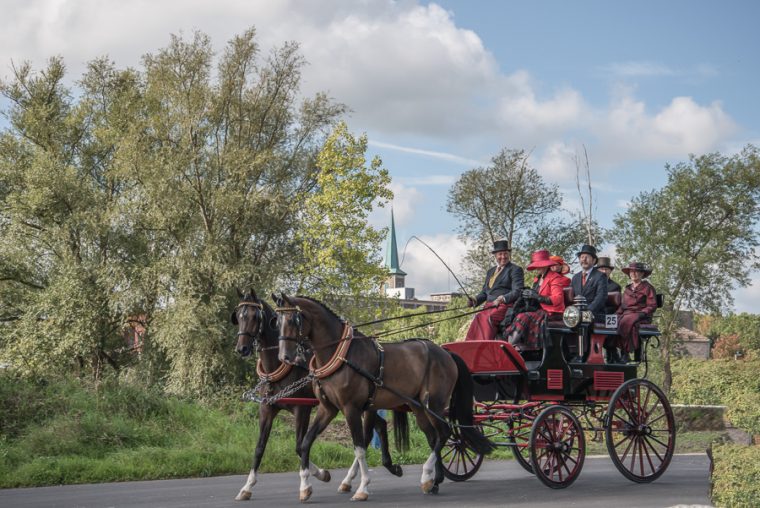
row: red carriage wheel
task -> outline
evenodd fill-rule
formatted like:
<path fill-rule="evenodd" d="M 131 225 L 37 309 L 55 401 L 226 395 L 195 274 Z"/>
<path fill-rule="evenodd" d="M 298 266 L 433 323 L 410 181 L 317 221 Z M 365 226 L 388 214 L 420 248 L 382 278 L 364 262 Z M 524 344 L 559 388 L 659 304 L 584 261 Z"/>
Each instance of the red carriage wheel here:
<path fill-rule="evenodd" d="M 509 420 L 508 424 L 509 430 L 509 441 L 513 444 L 512 451 L 517 462 L 527 471 L 532 474 L 533 472 L 530 456 L 530 438 L 532 423 L 536 416 L 529 414 L 523 414 L 514 420 Z"/>
<path fill-rule="evenodd" d="M 568 487 L 576 480 L 582 468 L 585 457 L 585 439 L 580 422 L 569 408 L 558 405 L 554 405 L 547 408 L 538 415 L 533 424 L 530 436 L 530 453 L 533 472 L 545 485 L 556 489 Z"/>
<path fill-rule="evenodd" d="M 444 476 L 450 480 L 455 481 L 464 481 L 472 477 L 479 469 L 483 461 L 483 455 L 470 448 L 464 442 L 457 426 L 452 424 L 451 427 L 452 432 L 446 444 L 443 448 L 441 454 Z"/>
<path fill-rule="evenodd" d="M 664 393 L 651 381 L 643 379 L 632 379 L 620 386 L 610 399 L 605 434 L 608 452 L 617 469 L 629 480 L 639 483 L 652 482 L 664 473 L 671 461 L 675 447 L 676 433 L 672 409 Z"/>

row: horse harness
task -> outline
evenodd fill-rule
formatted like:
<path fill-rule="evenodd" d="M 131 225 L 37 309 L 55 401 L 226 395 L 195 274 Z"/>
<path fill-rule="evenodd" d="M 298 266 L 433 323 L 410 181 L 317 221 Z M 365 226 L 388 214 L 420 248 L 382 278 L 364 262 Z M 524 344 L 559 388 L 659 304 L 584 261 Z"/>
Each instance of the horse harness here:
<path fill-rule="evenodd" d="M 309 363 L 309 369 L 322 393 L 320 381 L 332 375 L 340 369 L 345 363 L 360 375 L 372 382 L 369 396 L 363 410 L 367 410 L 373 407 L 378 388 L 384 388 L 403 400 L 409 405 L 420 408 L 434 415 L 440 419 L 440 416 L 429 410 L 426 406 L 415 400 L 400 393 L 396 390 L 385 385 L 383 380 L 384 372 L 384 362 L 385 350 L 376 338 L 371 338 L 378 356 L 378 372 L 376 376 L 347 358 L 348 351 L 354 338 L 353 327 L 349 323 L 344 321 L 343 331 L 335 352 L 324 366 L 316 368 L 316 356 L 313 356 Z M 298 328 L 298 337 L 291 337 L 281 336 L 278 340 L 286 340 L 295 341 L 299 349 L 304 347 L 303 343 L 307 338 L 303 337 L 301 327 L 302 323 L 301 310 L 297 305 L 290 307 L 278 307 L 274 310 L 279 314 L 286 312 L 294 312 L 294 323 Z M 430 341 L 419 339 L 412 339 L 426 344 Z M 430 362 L 429 354 L 426 361 Z"/>
<path fill-rule="evenodd" d="M 268 349 L 274 349 L 277 347 L 263 347 L 260 340 L 263 335 L 264 319 L 265 318 L 263 305 L 259 302 L 247 301 L 241 301 L 235 309 L 235 312 L 242 308 L 254 308 L 259 326 L 254 334 L 246 331 L 239 331 L 237 334 L 238 337 L 242 336 L 251 338 L 258 353 Z M 256 371 L 260 380 L 260 384 L 271 384 L 282 380 L 292 371 L 293 366 L 280 361 L 279 367 L 269 374 L 264 370 L 261 358 L 259 357 L 256 367 Z"/>

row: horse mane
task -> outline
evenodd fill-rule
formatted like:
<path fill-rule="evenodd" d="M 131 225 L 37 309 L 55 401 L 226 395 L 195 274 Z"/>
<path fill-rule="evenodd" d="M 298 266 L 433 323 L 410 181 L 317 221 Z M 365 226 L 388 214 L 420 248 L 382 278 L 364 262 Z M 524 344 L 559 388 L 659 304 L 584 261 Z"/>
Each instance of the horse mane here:
<path fill-rule="evenodd" d="M 342 317 L 337 315 L 333 310 L 324 303 L 314 298 L 306 296 L 300 295 L 296 295 L 297 298 L 301 298 L 312 302 L 320 306 L 328 313 L 333 316 L 341 322 L 345 324 L 348 321 Z M 366 334 L 355 328 L 354 329 L 354 337 L 367 337 Z"/>
<path fill-rule="evenodd" d="M 296 295 L 297 298 L 308 300 L 322 307 L 326 312 L 334 317 L 340 321 L 340 322 L 345 323 L 346 321 L 345 319 L 338 315 L 329 307 L 324 303 L 314 298 L 306 296 L 300 295 Z"/>

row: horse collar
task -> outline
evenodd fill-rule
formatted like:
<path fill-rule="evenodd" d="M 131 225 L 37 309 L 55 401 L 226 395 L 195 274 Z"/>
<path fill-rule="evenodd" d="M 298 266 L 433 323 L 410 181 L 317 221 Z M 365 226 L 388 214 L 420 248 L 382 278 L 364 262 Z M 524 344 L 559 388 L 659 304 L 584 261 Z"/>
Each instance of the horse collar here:
<path fill-rule="evenodd" d="M 354 336 L 353 331 L 353 327 L 347 322 L 346 322 L 337 348 L 331 357 L 325 365 L 321 367 L 316 367 L 316 354 L 309 363 L 309 371 L 318 379 L 323 379 L 335 373 L 346 361 L 346 355 L 349 349 Z"/>

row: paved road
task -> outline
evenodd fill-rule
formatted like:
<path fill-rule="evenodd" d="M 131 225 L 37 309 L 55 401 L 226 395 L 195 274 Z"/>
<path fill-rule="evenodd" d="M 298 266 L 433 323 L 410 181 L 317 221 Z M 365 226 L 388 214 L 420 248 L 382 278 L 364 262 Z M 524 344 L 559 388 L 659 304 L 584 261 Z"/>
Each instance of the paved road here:
<path fill-rule="evenodd" d="M 393 477 L 382 468 L 374 470 L 369 501 L 373 507 L 414 506 L 456 507 L 460 508 L 510 506 L 529 508 L 550 505 L 600 508 L 655 507 L 659 508 L 680 505 L 708 505 L 708 461 L 705 455 L 675 456 L 669 470 L 654 483 L 641 485 L 630 482 L 620 475 L 608 458 L 587 458 L 582 474 L 571 487 L 563 490 L 551 490 L 524 471 L 513 461 L 487 461 L 472 479 L 462 483 L 444 482 L 438 495 L 423 495 L 418 486 L 421 466 L 406 466 L 404 478 Z M 298 502 L 298 477 L 296 473 L 264 474 L 254 489 L 252 501 L 238 502 L 232 500 L 246 479 L 243 475 L 210 478 L 99 484 L 0 490 L 0 507 L 7 508 L 73 507 L 102 508 L 108 507 L 123 508 L 253 507 L 280 508 L 303 505 Z M 333 471 L 333 480 L 328 484 L 315 481 L 314 494 L 308 504 L 317 507 L 348 506 L 350 495 L 336 493 L 337 486 L 346 473 L 346 469 Z"/>

